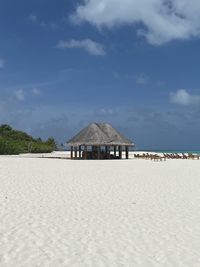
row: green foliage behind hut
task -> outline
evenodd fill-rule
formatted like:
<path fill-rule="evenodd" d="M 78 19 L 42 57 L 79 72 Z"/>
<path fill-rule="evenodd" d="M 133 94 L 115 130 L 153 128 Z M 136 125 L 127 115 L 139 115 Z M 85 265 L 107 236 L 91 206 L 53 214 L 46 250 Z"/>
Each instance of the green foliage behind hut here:
<path fill-rule="evenodd" d="M 11 127 L 5 124 L 0 126 L 0 154 L 3 155 L 11 155 L 23 153 L 49 153 L 55 150 L 56 150 L 56 143 L 54 139 L 50 138 L 46 141 L 42 141 L 40 138 L 36 139 L 24 132 L 15 130 Z"/>

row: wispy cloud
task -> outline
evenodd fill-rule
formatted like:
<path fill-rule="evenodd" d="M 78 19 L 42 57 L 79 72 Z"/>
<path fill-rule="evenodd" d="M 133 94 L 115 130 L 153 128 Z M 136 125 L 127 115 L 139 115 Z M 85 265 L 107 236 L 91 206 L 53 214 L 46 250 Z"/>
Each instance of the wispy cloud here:
<path fill-rule="evenodd" d="M 58 28 L 58 27 L 57 23 L 50 23 L 50 26 L 52 30 L 54 30 Z"/>
<path fill-rule="evenodd" d="M 25 99 L 25 94 L 23 89 L 17 89 L 19 90 L 15 90 L 14 93 L 15 99 L 19 101 L 24 101 Z"/>
<path fill-rule="evenodd" d="M 3 69 L 5 66 L 5 60 L 1 58 L 0 59 L 0 69 Z"/>
<path fill-rule="evenodd" d="M 149 82 L 149 77 L 147 75 L 143 74 L 126 73 L 120 73 L 117 71 L 113 71 L 112 73 L 113 77 L 117 80 L 131 80 L 137 84 L 138 85 L 144 86 L 148 84 Z"/>
<path fill-rule="evenodd" d="M 33 88 L 31 91 L 33 95 L 37 96 L 40 95 L 41 92 L 40 91 L 38 88 Z"/>
<path fill-rule="evenodd" d="M 135 79 L 136 83 L 139 85 L 146 85 L 148 82 L 148 77 L 142 74 L 140 75 L 138 75 Z"/>
<path fill-rule="evenodd" d="M 37 25 L 43 28 L 46 28 L 47 27 L 53 30 L 54 30 L 58 27 L 57 23 L 53 22 L 47 22 L 43 20 L 36 15 L 35 14 L 31 14 L 28 16 L 28 20 L 32 22 L 32 23 Z"/>
<path fill-rule="evenodd" d="M 4 87 L 4 90 L 7 91 L 12 91 L 12 92 L 23 88 L 23 89 L 25 88 L 30 91 L 34 89 L 35 88 L 37 88 L 39 90 L 44 87 L 45 89 L 45 87 L 49 87 L 49 86 L 57 84 L 59 81 L 59 80 L 56 76 L 56 79 L 54 80 L 39 82 L 25 83 L 17 84 L 12 86 Z"/>
<path fill-rule="evenodd" d="M 61 40 L 58 42 L 57 48 L 64 49 L 69 48 L 67 49 L 76 48 L 83 49 L 87 52 L 92 55 L 99 56 L 105 56 L 106 54 L 106 52 L 102 44 L 101 44 L 90 39 L 79 40 L 75 40 L 73 39 L 69 41 L 65 41 Z"/>
<path fill-rule="evenodd" d="M 41 91 L 37 88 L 36 87 L 32 89 L 26 89 L 26 93 L 25 94 L 25 90 L 21 88 L 22 89 L 15 89 L 12 94 L 12 98 L 10 98 L 16 101 L 25 101 L 23 100 L 27 99 L 32 96 L 39 96 L 41 93 Z"/>
<path fill-rule="evenodd" d="M 159 80 L 156 81 L 156 86 L 159 87 L 163 87 L 165 85 L 165 81 Z"/>
<path fill-rule="evenodd" d="M 200 1 L 194 0 L 139 0 L 115 0 L 117 1 L 109 0 L 83 0 L 78 6 L 75 13 L 71 17 L 74 22 L 88 21 L 99 28 L 103 26 L 110 28 L 116 28 L 116 26 L 133 25 L 138 25 L 138 35 L 145 37 L 150 44 L 156 45 L 160 45 L 173 40 L 181 40 L 200 37 Z"/>
<path fill-rule="evenodd" d="M 170 99 L 172 103 L 184 106 L 199 105 L 200 105 L 200 95 L 193 95 L 189 93 L 185 90 L 183 89 L 181 89 L 177 91 L 170 94 Z"/>
<path fill-rule="evenodd" d="M 115 110 L 112 108 L 102 108 L 96 111 L 95 112 L 96 115 L 99 116 L 103 116 L 101 117 L 108 116 L 113 116 L 117 114 L 116 110 Z"/>
<path fill-rule="evenodd" d="M 36 15 L 32 14 L 28 16 L 28 19 L 32 22 L 37 22 L 38 21 L 38 17 Z"/>
<path fill-rule="evenodd" d="M 112 74 L 114 78 L 118 80 L 121 79 L 121 76 L 119 72 L 115 71 L 113 71 Z"/>

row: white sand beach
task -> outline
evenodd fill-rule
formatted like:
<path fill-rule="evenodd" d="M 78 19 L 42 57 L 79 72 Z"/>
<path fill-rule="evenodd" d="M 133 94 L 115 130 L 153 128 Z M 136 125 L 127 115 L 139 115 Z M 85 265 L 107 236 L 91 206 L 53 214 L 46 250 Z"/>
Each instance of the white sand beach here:
<path fill-rule="evenodd" d="M 170 160 L 159 162 L 135 159 L 125 160 L 98 161 L 77 161 L 67 160 L 0 156 L 0 267 L 60 267 L 64 266 L 77 267 L 105 267 L 141 267 L 200 267 L 200 160 Z"/>

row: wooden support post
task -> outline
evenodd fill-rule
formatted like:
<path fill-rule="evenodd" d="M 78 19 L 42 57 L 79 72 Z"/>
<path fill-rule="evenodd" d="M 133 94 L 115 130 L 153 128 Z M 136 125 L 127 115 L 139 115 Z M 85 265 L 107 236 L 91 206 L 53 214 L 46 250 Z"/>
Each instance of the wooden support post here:
<path fill-rule="evenodd" d="M 105 157 L 103 158 L 107 159 L 107 157 L 108 149 L 106 145 L 105 148 Z"/>
<path fill-rule="evenodd" d="M 114 146 L 114 157 L 116 157 L 116 146 Z"/>
<path fill-rule="evenodd" d="M 92 149 L 91 158 L 94 159 L 94 146 L 92 146 Z"/>
<path fill-rule="evenodd" d="M 75 161 L 77 158 L 77 147 L 75 147 Z"/>
<path fill-rule="evenodd" d="M 81 146 L 79 146 L 79 159 L 81 159 Z"/>
<path fill-rule="evenodd" d="M 71 146 L 71 159 L 73 159 L 73 146 Z"/>
<path fill-rule="evenodd" d="M 85 145 L 84 148 L 84 158 L 86 161 L 87 157 L 87 145 Z"/>
<path fill-rule="evenodd" d="M 130 147 L 126 146 L 126 159 L 129 159 L 129 148 Z"/>
<path fill-rule="evenodd" d="M 98 161 L 100 158 L 100 150 L 101 146 L 99 146 L 97 147 L 98 151 L 97 150 L 98 156 L 97 154 Z"/>
<path fill-rule="evenodd" d="M 107 156 L 108 151 L 108 147 L 106 145 L 105 148 L 105 152 Z"/>
<path fill-rule="evenodd" d="M 122 159 L 122 148 L 123 147 L 119 146 L 119 158 Z"/>

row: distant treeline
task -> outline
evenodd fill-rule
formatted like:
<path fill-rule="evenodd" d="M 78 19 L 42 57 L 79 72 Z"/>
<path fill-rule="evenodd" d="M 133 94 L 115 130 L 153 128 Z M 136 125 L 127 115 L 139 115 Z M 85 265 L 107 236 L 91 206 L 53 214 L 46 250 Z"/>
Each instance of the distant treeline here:
<path fill-rule="evenodd" d="M 50 138 L 46 141 L 42 141 L 41 137 L 36 139 L 26 133 L 21 131 L 18 131 L 13 129 L 8 125 L 0 125 L 0 154 L 3 155 L 13 155 L 23 153 L 49 153 L 55 150 L 56 150 L 56 143 L 54 139 Z"/>

